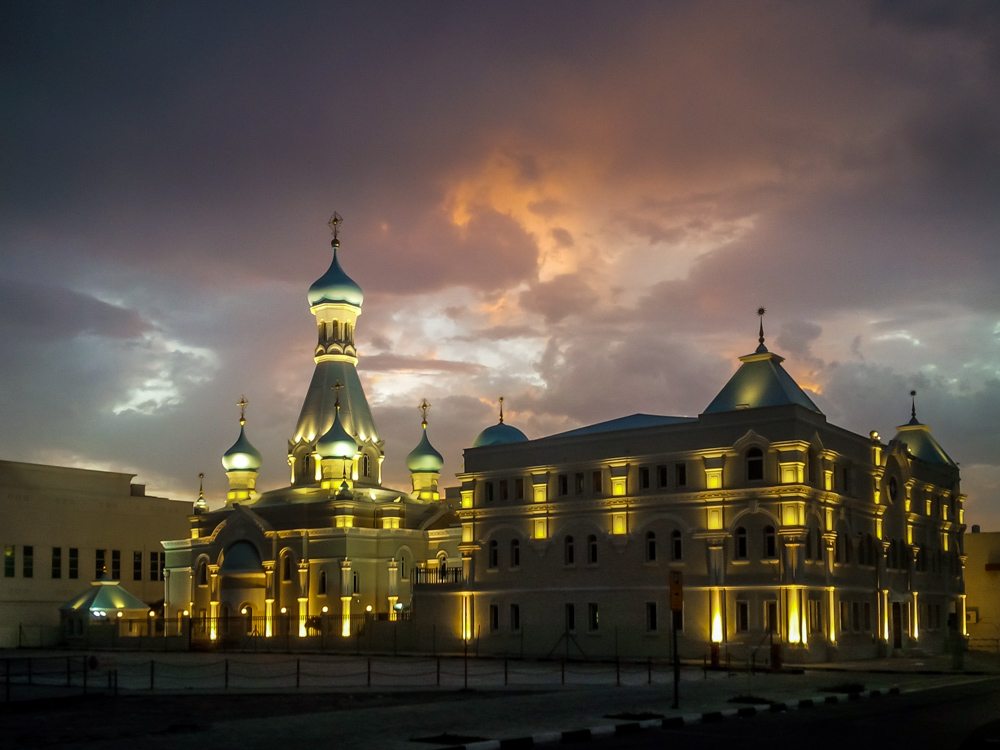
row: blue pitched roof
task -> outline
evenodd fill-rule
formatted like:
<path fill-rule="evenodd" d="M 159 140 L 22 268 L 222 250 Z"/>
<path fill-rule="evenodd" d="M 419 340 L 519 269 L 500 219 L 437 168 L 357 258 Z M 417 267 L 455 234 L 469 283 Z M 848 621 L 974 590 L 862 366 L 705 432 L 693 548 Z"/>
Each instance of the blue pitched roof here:
<path fill-rule="evenodd" d="M 639 413 L 587 426 L 549 436 L 542 439 L 548 439 L 577 436 L 624 430 L 629 430 L 668 425 L 697 421 L 696 418 L 644 414 Z"/>
<path fill-rule="evenodd" d="M 928 463 L 957 467 L 957 464 L 953 461 L 930 433 L 930 427 L 917 422 L 915 417 L 906 425 L 900 426 L 894 440 L 905 443 L 911 455 Z"/>
<path fill-rule="evenodd" d="M 817 413 L 822 413 L 819 409 L 781 365 L 783 358 L 766 350 L 739 358 L 743 364 L 705 410 L 705 414 L 733 411 L 740 409 L 797 404 Z"/>

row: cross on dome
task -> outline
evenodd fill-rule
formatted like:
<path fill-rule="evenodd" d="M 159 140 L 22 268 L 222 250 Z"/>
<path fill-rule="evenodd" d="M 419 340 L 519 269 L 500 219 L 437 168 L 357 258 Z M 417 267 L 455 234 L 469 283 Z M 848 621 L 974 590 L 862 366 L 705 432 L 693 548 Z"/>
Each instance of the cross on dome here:
<path fill-rule="evenodd" d="M 245 408 L 250 402 L 246 400 L 244 395 L 241 395 L 241 400 L 237 404 L 240 408 L 241 413 L 240 418 L 240 422 L 241 426 L 245 425 L 246 421 L 245 416 Z"/>

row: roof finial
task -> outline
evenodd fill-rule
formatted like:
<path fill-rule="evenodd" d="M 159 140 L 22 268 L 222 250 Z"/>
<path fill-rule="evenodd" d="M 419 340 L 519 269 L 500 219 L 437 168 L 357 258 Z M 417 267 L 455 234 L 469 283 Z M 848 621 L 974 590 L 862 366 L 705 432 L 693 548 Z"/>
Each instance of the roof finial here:
<path fill-rule="evenodd" d="M 911 390 L 910 394 L 911 396 L 911 420 L 916 423 L 915 402 L 916 390 Z"/>
<path fill-rule="evenodd" d="M 499 423 L 503 425 L 503 400 L 504 400 L 503 396 L 499 396 Z"/>
<path fill-rule="evenodd" d="M 760 319 L 759 336 L 759 343 L 758 352 L 766 352 L 767 350 L 764 341 L 765 341 L 763 329 L 763 317 L 766 312 L 766 307 L 760 306 L 757 310 L 757 314 Z"/>
<path fill-rule="evenodd" d="M 339 379 L 337 379 L 334 386 L 330 388 L 335 391 L 336 395 L 335 404 L 335 409 L 339 412 L 341 405 L 339 399 L 339 393 L 340 389 L 346 387 L 340 383 Z"/>
<path fill-rule="evenodd" d="M 427 422 L 426 418 L 428 409 L 432 405 L 424 398 L 419 406 L 423 413 L 422 426 L 426 431 L 427 426 Z"/>
<path fill-rule="evenodd" d="M 339 225 L 343 220 L 341 216 L 335 211 L 327 225 L 332 229 L 333 239 L 331 243 L 331 247 L 338 248 L 339 246 L 338 231 Z"/>
<path fill-rule="evenodd" d="M 241 410 L 240 422 L 241 426 L 244 426 L 246 422 L 245 415 L 245 409 L 249 402 L 245 398 L 245 396 L 241 395 L 241 400 L 237 404 Z"/>
<path fill-rule="evenodd" d="M 199 495 L 198 499 L 194 504 L 194 508 L 199 511 L 208 508 L 205 499 L 204 500 L 203 486 L 204 472 L 199 473 Z"/>

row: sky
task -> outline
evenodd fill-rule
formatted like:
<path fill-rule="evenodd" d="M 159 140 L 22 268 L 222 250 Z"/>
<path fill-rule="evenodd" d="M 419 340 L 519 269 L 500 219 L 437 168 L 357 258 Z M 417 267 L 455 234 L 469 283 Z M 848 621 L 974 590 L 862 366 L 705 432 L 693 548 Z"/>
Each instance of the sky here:
<path fill-rule="evenodd" d="M 767 343 L 835 425 L 889 436 L 910 417 L 910 390 L 916 390 L 917 414 L 961 468 L 967 523 L 1000 531 L 1000 6 L 992 0 L 660 2 L 109 2 L 8 1 L 0 14 L 0 458 L 135 473 L 151 494 L 192 501 L 202 471 L 210 506 L 219 506 L 227 485 L 220 458 L 238 436 L 239 399 L 247 397 L 247 435 L 264 456 L 258 490 L 287 485 L 286 452 L 313 368 L 315 329 L 305 293 L 331 262 L 329 216 L 342 214 L 340 263 L 366 294 L 356 332 L 361 377 L 386 447 L 384 483 L 407 489 L 406 455 L 420 439 L 420 400 L 429 400 L 429 438 L 446 459 L 441 483 L 454 486 L 465 448 L 496 418 L 498 396 L 504 396 L 505 420 L 534 438 L 635 412 L 697 416 L 757 344 L 757 306 L 764 306 Z"/>

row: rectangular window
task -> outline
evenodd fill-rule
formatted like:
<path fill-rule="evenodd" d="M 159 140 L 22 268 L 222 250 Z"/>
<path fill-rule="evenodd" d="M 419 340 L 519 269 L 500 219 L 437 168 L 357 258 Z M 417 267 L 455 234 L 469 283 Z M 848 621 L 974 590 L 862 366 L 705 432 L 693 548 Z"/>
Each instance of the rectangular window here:
<path fill-rule="evenodd" d="M 686 463 L 677 463 L 675 466 L 676 487 L 686 487 Z"/>
<path fill-rule="evenodd" d="M 858 602 L 852 602 L 853 627 L 854 631 L 860 631 L 861 627 L 861 620 L 860 607 Z"/>
<path fill-rule="evenodd" d="M 776 600 L 769 600 L 765 602 L 765 608 L 764 612 L 765 616 L 765 628 L 768 633 L 778 633 L 778 605 Z"/>
<path fill-rule="evenodd" d="M 26 545 L 23 546 L 22 561 L 22 574 L 24 578 L 33 578 L 33 546 Z"/>
<path fill-rule="evenodd" d="M 575 632 L 575 606 L 571 603 L 567 603 L 565 606 L 565 627 L 567 632 Z"/>
<path fill-rule="evenodd" d="M 484 497 L 486 502 L 493 502 L 494 498 L 494 486 L 492 482 L 484 482 Z"/>
<path fill-rule="evenodd" d="M 663 465 L 659 465 L 657 468 L 657 484 L 658 488 L 665 488 L 667 485 L 667 466 Z"/>
<path fill-rule="evenodd" d="M 68 575 L 69 579 L 77 579 L 79 574 L 79 552 L 78 548 L 69 548 Z"/>
<path fill-rule="evenodd" d="M 100 579 L 106 572 L 106 550 L 102 549 L 98 549 L 95 553 L 95 580 Z"/>
<path fill-rule="evenodd" d="M 519 604 L 510 604 L 510 629 L 514 632 L 519 632 L 521 628 L 520 617 L 520 611 Z"/>
<path fill-rule="evenodd" d="M 112 580 L 121 580 L 121 552 L 118 550 L 112 550 Z"/>
<path fill-rule="evenodd" d="M 849 608 L 848 603 L 842 601 L 840 604 L 840 628 L 843 633 L 849 631 Z"/>
<path fill-rule="evenodd" d="M 649 489 L 650 485 L 650 473 L 648 467 L 639 467 L 639 485 L 640 489 Z"/>
<path fill-rule="evenodd" d="M 515 500 L 524 500 L 524 482 L 523 478 L 515 478 Z"/>
<path fill-rule="evenodd" d="M 509 493 L 508 489 L 509 485 L 508 480 L 500 480 L 499 485 L 499 493 L 501 501 L 505 501 L 509 499 Z"/>
<path fill-rule="evenodd" d="M 592 475 L 592 490 L 594 494 L 602 494 L 602 471 L 595 471 Z"/>
<path fill-rule="evenodd" d="M 60 579 L 62 576 L 62 551 L 61 547 L 52 547 L 51 572 L 51 577 L 54 579 Z"/>
<path fill-rule="evenodd" d="M 810 633 L 818 633 L 822 631 L 821 608 L 821 603 L 816 600 L 809 600 L 807 604 L 808 627 Z"/>
<path fill-rule="evenodd" d="M 163 581 L 163 569 L 165 562 L 165 552 L 158 552 L 154 551 L 150 553 L 149 581 Z"/>
<path fill-rule="evenodd" d="M 491 631 L 497 631 L 499 628 L 499 608 L 497 604 L 489 604 L 489 625 Z"/>
<path fill-rule="evenodd" d="M 515 539 L 511 541 L 510 552 L 510 563 L 512 568 L 516 568 L 520 566 L 520 549 L 519 540 Z"/>
<path fill-rule="evenodd" d="M 576 473 L 574 479 L 574 490 L 575 494 L 582 494 L 584 490 L 584 473 Z"/>
<path fill-rule="evenodd" d="M 646 618 L 646 632 L 655 632 L 657 629 L 657 607 L 656 602 L 647 602 L 645 606 Z"/>
<path fill-rule="evenodd" d="M 749 629 L 749 603 L 746 601 L 736 601 L 736 628 L 737 632 L 747 632 Z"/>
<path fill-rule="evenodd" d="M 4 550 L 4 577 L 10 578 L 16 576 L 16 559 L 15 554 L 16 552 L 15 545 L 5 545 Z"/>
<path fill-rule="evenodd" d="M 141 551 L 134 551 L 133 556 L 133 581 L 141 581 L 142 579 L 143 568 L 142 564 L 143 560 L 143 555 Z"/>
<path fill-rule="evenodd" d="M 568 477 L 564 474 L 560 474 L 557 478 L 557 485 L 558 495 L 563 496 L 568 495 Z"/>
<path fill-rule="evenodd" d="M 598 603 L 588 603 L 588 631 L 597 631 L 599 626 L 599 618 Z"/>

